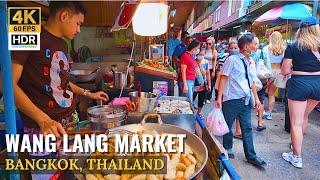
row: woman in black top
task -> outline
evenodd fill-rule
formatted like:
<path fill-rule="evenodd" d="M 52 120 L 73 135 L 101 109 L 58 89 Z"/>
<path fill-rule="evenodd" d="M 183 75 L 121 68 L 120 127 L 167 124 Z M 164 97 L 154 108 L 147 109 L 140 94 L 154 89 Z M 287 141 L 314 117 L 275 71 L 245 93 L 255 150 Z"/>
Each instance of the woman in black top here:
<path fill-rule="evenodd" d="M 320 100 L 320 38 L 319 21 L 313 17 L 304 19 L 300 23 L 299 30 L 297 31 L 295 43 L 287 47 L 286 49 L 282 66 L 282 74 L 287 75 L 291 74 L 292 76 L 287 83 L 287 93 L 291 124 L 291 130 L 292 152 L 282 154 L 283 158 L 297 168 L 302 168 L 301 150 L 302 146 L 303 135 L 307 126 L 308 116 L 312 110 L 316 107 Z"/>

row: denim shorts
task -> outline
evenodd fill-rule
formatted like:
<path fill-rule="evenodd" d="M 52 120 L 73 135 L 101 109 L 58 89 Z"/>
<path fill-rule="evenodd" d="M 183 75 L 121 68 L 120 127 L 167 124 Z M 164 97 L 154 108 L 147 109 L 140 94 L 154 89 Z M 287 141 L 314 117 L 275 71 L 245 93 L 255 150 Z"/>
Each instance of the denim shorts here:
<path fill-rule="evenodd" d="M 305 101 L 308 99 L 312 99 L 318 101 L 320 101 L 320 76 L 310 75 L 293 75 L 288 81 L 286 86 L 287 90 L 287 98 L 291 100 L 301 101 Z"/>

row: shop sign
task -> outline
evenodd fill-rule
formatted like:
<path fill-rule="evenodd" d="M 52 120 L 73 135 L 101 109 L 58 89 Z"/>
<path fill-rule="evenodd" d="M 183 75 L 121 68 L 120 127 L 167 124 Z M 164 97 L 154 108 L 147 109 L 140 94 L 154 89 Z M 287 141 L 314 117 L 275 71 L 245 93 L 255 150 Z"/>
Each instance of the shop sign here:
<path fill-rule="evenodd" d="M 9 34 L 8 41 L 9 39 L 8 46 L 8 50 L 40 50 L 40 43 L 41 21 L 41 7 L 9 7 L 8 10 L 8 27 L 9 31 L 8 36 Z"/>

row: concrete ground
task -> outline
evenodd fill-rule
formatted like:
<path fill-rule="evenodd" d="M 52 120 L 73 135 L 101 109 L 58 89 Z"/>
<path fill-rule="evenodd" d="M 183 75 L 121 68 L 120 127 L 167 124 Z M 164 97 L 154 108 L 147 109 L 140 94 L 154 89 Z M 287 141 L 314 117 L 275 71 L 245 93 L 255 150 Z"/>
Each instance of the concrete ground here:
<path fill-rule="evenodd" d="M 242 179 L 251 180 L 259 179 L 294 180 L 313 180 L 320 179 L 320 112 L 314 110 L 310 116 L 308 128 L 304 137 L 302 154 L 303 160 L 303 169 L 297 169 L 281 158 L 281 153 L 290 151 L 289 147 L 290 139 L 289 133 L 284 130 L 284 103 L 276 102 L 275 113 L 273 113 L 273 120 L 263 122 L 266 125 L 267 129 L 261 132 L 256 131 L 255 129 L 257 125 L 257 119 L 255 110 L 252 111 L 252 120 L 253 128 L 254 144 L 257 155 L 266 161 L 267 165 L 265 169 L 259 169 L 246 162 L 243 150 L 242 141 L 234 138 L 234 147 L 235 159 L 231 159 L 231 162 Z M 207 104 L 202 111 L 205 117 L 212 108 L 212 104 Z M 222 144 L 222 138 L 218 137 L 219 140 Z"/>

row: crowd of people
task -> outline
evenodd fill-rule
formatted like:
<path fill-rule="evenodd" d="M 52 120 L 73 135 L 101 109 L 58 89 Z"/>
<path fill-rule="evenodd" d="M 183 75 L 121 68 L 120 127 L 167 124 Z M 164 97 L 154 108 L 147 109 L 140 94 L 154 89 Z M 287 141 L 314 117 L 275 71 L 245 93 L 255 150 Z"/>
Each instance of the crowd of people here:
<path fill-rule="evenodd" d="M 179 74 L 179 95 L 188 97 L 192 103 L 198 96 L 198 114 L 202 117 L 201 113 L 203 105 L 210 102 L 215 98 L 215 108 L 222 108 L 225 120 L 230 130 L 231 131 L 223 136 L 223 146 L 227 151 L 230 159 L 235 157 L 232 151 L 233 138 L 238 138 L 243 140 L 243 144 L 245 155 L 249 163 L 259 166 L 263 166 L 267 163 L 257 156 L 254 149 L 252 132 L 251 117 L 251 111 L 254 107 L 257 112 L 258 122 L 257 131 L 262 131 L 267 128 L 263 123 L 263 119 L 272 120 L 272 114 L 275 103 L 275 93 L 277 88 L 286 88 L 291 122 L 291 152 L 281 154 L 283 159 L 289 162 L 294 166 L 298 168 L 302 168 L 302 163 L 301 152 L 303 135 L 307 127 L 308 117 L 309 113 L 316 107 L 320 100 L 320 39 L 319 20 L 313 17 L 301 21 L 294 42 L 290 44 L 286 43 L 280 32 L 275 31 L 270 35 L 267 46 L 262 47 L 259 43 L 259 39 L 252 33 L 248 32 L 243 34 L 236 40 L 231 40 L 216 46 L 214 37 L 208 37 L 204 43 L 190 37 L 186 32 L 182 33 L 182 43 L 176 46 L 172 52 L 172 57 L 175 66 Z M 264 102 L 267 94 L 268 100 L 267 111 L 264 110 Z M 232 126 L 236 120 L 236 131 L 232 133 Z"/>

